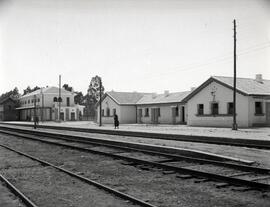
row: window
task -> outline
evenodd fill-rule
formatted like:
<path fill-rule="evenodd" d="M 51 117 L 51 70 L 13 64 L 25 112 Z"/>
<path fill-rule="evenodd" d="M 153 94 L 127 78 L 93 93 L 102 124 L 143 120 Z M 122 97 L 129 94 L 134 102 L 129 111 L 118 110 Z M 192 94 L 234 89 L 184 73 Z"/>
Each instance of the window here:
<path fill-rule="evenodd" d="M 67 106 L 70 106 L 70 98 L 68 96 L 66 99 L 67 103 Z"/>
<path fill-rule="evenodd" d="M 8 110 L 11 111 L 12 109 L 11 105 L 8 105 Z"/>
<path fill-rule="evenodd" d="M 39 99 L 38 97 L 37 102 L 40 102 L 40 98 Z"/>
<path fill-rule="evenodd" d="M 159 118 L 161 116 L 160 112 L 160 108 L 157 108 L 157 114 Z"/>
<path fill-rule="evenodd" d="M 219 106 L 218 108 L 218 103 L 212 103 L 212 108 L 211 106 L 212 114 L 213 115 L 217 115 L 218 114 L 218 110 Z"/>
<path fill-rule="evenodd" d="M 117 114 L 116 113 L 116 109 L 114 107 L 113 111 L 113 115 Z"/>
<path fill-rule="evenodd" d="M 53 100 L 53 102 L 58 102 L 57 97 L 54 97 Z"/>
<path fill-rule="evenodd" d="M 199 115 L 203 115 L 204 113 L 204 104 L 198 104 L 197 107 L 197 114 Z"/>
<path fill-rule="evenodd" d="M 104 116 L 104 109 L 102 109 L 102 113 L 101 111 L 102 116 Z"/>
<path fill-rule="evenodd" d="M 25 104 L 27 104 L 27 101 L 25 101 Z"/>
<path fill-rule="evenodd" d="M 262 102 L 255 102 L 255 114 L 262 114 Z"/>
<path fill-rule="evenodd" d="M 234 111 L 234 107 L 233 102 L 229 102 L 228 105 L 228 114 L 231 115 L 232 115 Z"/>
<path fill-rule="evenodd" d="M 110 109 L 108 107 L 106 110 L 107 116 L 110 116 Z"/>
<path fill-rule="evenodd" d="M 30 104 L 30 100 L 28 100 L 28 104 Z"/>
<path fill-rule="evenodd" d="M 149 117 L 149 108 L 145 108 L 145 117 Z"/>
<path fill-rule="evenodd" d="M 175 113 L 176 113 L 176 117 L 180 116 L 179 115 L 179 110 L 178 106 L 174 109 L 176 110 Z"/>

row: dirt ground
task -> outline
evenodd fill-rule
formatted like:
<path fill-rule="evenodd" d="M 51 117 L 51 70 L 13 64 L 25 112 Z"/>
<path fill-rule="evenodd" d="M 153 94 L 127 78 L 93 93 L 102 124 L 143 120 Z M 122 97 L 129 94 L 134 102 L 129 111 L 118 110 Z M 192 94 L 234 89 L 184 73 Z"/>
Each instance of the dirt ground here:
<path fill-rule="evenodd" d="M 38 142 L 28 141 L 1 135 L 0 142 L 4 143 L 33 155 L 37 155 L 41 158 L 60 166 L 68 169 L 79 174 L 103 183 L 121 191 L 142 199 L 158 206 L 171 207 L 177 207 L 179 206 L 188 207 L 221 206 L 219 207 L 246 206 L 269 206 L 270 200 L 270 196 L 269 192 L 262 192 L 250 190 L 245 192 L 236 187 L 216 188 L 214 182 L 201 182 L 197 183 L 198 179 L 194 178 L 185 180 L 178 178 L 176 174 L 163 175 L 162 171 L 156 170 L 143 170 L 139 167 L 123 165 L 123 161 L 117 160 L 104 156 L 94 155 L 90 153 L 80 152 L 75 150 L 71 150 Z"/>

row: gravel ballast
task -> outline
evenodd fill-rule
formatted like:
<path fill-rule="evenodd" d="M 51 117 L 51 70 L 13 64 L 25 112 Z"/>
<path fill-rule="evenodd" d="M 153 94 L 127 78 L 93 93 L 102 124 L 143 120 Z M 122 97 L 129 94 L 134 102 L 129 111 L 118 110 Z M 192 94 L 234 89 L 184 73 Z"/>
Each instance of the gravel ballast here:
<path fill-rule="evenodd" d="M 143 170 L 139 167 L 123 165 L 122 161 L 103 156 L 95 155 L 88 153 L 71 150 L 38 142 L 28 141 L 22 141 L 21 139 L 11 138 L 1 135 L 0 141 L 18 149 L 39 157 L 55 164 L 73 171 L 82 175 L 98 181 L 115 188 L 121 191 L 150 202 L 158 206 L 168 206 L 172 207 L 181 206 L 253 206 L 266 206 L 270 203 L 269 194 L 257 191 L 234 191 L 235 187 L 229 187 L 221 189 L 217 189 L 214 182 L 208 182 L 194 183 L 199 180 L 194 178 L 182 180 L 174 174 L 163 175 L 162 171 L 156 170 Z"/>

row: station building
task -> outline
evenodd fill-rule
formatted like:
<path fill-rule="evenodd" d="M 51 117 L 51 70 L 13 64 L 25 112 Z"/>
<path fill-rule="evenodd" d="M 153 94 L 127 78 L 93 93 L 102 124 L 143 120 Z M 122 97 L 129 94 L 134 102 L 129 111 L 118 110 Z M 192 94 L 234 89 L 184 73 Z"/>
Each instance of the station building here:
<path fill-rule="evenodd" d="M 118 92 L 113 91 L 109 92 L 106 92 L 102 100 L 102 123 L 113 123 L 114 121 L 113 117 L 116 112 L 120 123 L 133 123 L 156 124 L 182 124 L 186 123 L 185 103 L 181 101 L 191 92 L 168 93 L 170 92 L 165 90 L 164 94 L 147 93 L 129 92 Z M 97 122 L 99 122 L 99 102 L 97 105 Z"/>
<path fill-rule="evenodd" d="M 233 119 L 233 77 L 213 76 L 204 82 L 183 100 L 187 103 L 188 115 L 187 124 L 191 126 L 232 127 Z M 270 126 L 270 80 L 262 79 L 262 75 L 258 74 L 254 79 L 248 78 L 237 78 L 236 83 L 236 121 L 239 127 L 266 126 Z"/>
<path fill-rule="evenodd" d="M 198 87 L 194 88 L 190 91 L 173 93 L 166 91 L 162 94 L 148 93 L 139 93 L 135 92 L 131 93 L 125 92 L 106 92 L 102 100 L 102 123 L 113 123 L 113 114 L 117 113 L 120 123 L 124 124 L 129 123 L 154 124 L 186 124 L 190 126 L 223 127 L 232 127 L 233 119 L 233 77 L 212 76 Z M 243 128 L 255 126 L 270 126 L 270 80 L 263 79 L 261 74 L 257 74 L 255 78 L 237 78 L 236 85 L 236 119 L 238 126 Z M 98 120 L 99 122 L 99 106 L 97 104 Z"/>
<path fill-rule="evenodd" d="M 122 123 L 137 123 L 137 115 L 136 117 L 137 109 L 136 104 L 145 94 L 146 93 L 132 92 L 119 92 L 111 91 L 105 93 L 102 99 L 102 110 L 101 114 L 102 118 L 102 123 L 106 124 L 109 123 L 113 123 L 114 121 L 113 117 L 115 113 L 118 115 L 119 122 Z M 97 122 L 99 122 L 100 112 L 99 107 L 99 103 L 97 103 Z"/>
<path fill-rule="evenodd" d="M 191 92 L 189 91 L 183 92 L 169 93 L 169 91 L 164 91 L 164 94 L 155 94 L 145 95 L 136 103 L 137 111 L 137 123 L 154 124 L 185 124 L 187 118 L 186 113 L 185 104 L 182 100 Z"/>
<path fill-rule="evenodd" d="M 66 121 L 71 121 L 80 120 L 83 115 L 83 110 L 84 106 L 78 105 L 74 103 L 74 98 L 75 94 L 62 88 L 61 89 L 61 97 L 60 118 L 59 115 L 59 87 L 46 87 L 37 90 L 31 93 L 26 94 L 19 99 L 20 103 L 20 107 L 16 108 L 19 113 L 19 120 L 25 121 L 29 121 L 33 120 L 35 112 L 37 117 L 42 121 L 55 121 L 59 120 Z"/>

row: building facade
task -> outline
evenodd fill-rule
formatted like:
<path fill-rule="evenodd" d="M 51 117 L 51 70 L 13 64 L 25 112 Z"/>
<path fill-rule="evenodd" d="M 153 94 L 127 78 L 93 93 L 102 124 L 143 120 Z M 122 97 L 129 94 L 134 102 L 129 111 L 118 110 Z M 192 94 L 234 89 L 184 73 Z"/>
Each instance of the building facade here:
<path fill-rule="evenodd" d="M 144 93 L 132 92 L 118 92 L 113 91 L 109 92 L 106 92 L 102 100 L 102 110 L 101 114 L 102 118 L 102 123 L 107 124 L 115 122 L 113 118 L 115 113 L 117 114 L 120 124 L 123 123 L 135 123 L 137 122 L 136 117 L 137 119 L 136 112 L 136 103 L 139 99 L 143 97 Z M 99 102 L 97 105 L 97 122 L 99 123 L 100 112 L 99 107 Z"/>
<path fill-rule="evenodd" d="M 136 104 L 137 108 L 137 123 L 152 124 L 185 124 L 187 119 L 186 110 L 186 105 L 182 100 L 190 93 L 189 91 L 185 92 L 169 93 L 169 91 L 165 91 L 164 94 L 152 94 L 143 96 Z"/>
<path fill-rule="evenodd" d="M 74 103 L 74 98 L 75 94 L 72 92 L 64 90 L 62 87 L 60 91 L 61 95 L 61 99 L 59 99 L 59 88 L 57 87 L 45 87 L 47 88 L 42 88 L 31 93 L 25 95 L 20 98 L 20 105 L 17 109 L 19 113 L 20 120 L 25 121 L 33 121 L 35 113 L 39 120 L 44 121 L 58 120 L 67 121 L 71 121 L 80 120 L 83 114 L 83 106 L 78 105 Z M 60 109 L 59 107 L 59 100 L 61 101 L 60 104 Z M 59 114 L 59 109 L 61 110 Z"/>
<path fill-rule="evenodd" d="M 102 100 L 102 123 L 106 124 L 111 123 L 114 121 L 113 117 L 116 112 L 117 116 L 118 114 L 119 122 L 124 124 L 133 123 L 156 124 L 185 124 L 187 116 L 185 110 L 185 103 L 181 100 L 189 94 L 189 92 L 170 93 L 167 91 L 163 94 L 159 94 L 139 93 L 135 92 L 131 93 L 127 92 L 114 92 L 114 91 L 105 93 L 105 94 Z M 99 103 L 97 106 L 97 122 L 99 122 Z"/>
<path fill-rule="evenodd" d="M 191 126 L 204 126 L 227 127 L 232 127 L 233 119 L 233 77 L 228 77 L 212 76 L 188 96 L 186 98 L 188 115 L 187 124 Z M 265 126 L 270 124 L 270 80 L 263 80 L 261 75 L 257 75 L 255 79 L 237 78 L 236 87 L 237 85 L 236 100 L 236 121 L 239 127 Z"/>

